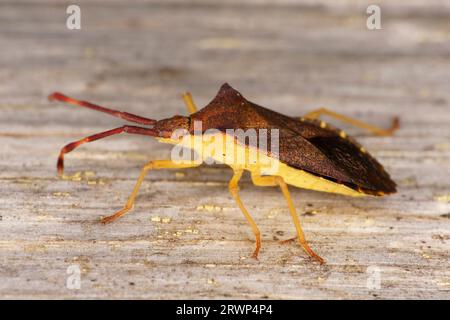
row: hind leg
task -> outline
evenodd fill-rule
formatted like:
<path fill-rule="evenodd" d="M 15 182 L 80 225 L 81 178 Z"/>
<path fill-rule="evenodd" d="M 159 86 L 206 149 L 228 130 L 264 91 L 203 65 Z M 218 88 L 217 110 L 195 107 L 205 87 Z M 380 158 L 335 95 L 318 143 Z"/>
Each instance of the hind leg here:
<path fill-rule="evenodd" d="M 329 110 L 325 108 L 320 108 L 310 112 L 303 116 L 303 118 L 310 119 L 316 119 L 323 115 L 327 115 L 331 117 L 341 121 L 352 125 L 368 131 L 375 135 L 380 136 L 389 136 L 393 134 L 399 127 L 399 120 L 396 116 L 392 122 L 391 128 L 387 129 L 383 129 L 364 122 L 358 120 Z"/>

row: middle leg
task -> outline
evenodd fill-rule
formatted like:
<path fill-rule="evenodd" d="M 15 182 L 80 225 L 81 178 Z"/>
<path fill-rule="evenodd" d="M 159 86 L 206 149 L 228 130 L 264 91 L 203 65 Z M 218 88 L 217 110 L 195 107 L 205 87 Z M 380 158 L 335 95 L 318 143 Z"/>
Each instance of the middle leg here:
<path fill-rule="evenodd" d="M 305 238 L 298 215 L 295 208 L 291 197 L 286 184 L 282 178 L 278 176 L 262 176 L 258 174 L 252 173 L 252 180 L 255 185 L 260 186 L 279 186 L 288 204 L 289 210 L 293 220 L 297 233 L 297 238 L 301 247 L 313 258 L 320 262 L 322 264 L 326 262 L 310 248 Z"/>

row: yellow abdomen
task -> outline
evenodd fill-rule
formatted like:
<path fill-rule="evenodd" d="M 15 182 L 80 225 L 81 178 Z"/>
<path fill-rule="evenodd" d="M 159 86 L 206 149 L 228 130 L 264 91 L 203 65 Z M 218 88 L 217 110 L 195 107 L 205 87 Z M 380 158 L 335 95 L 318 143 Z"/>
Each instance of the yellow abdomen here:
<path fill-rule="evenodd" d="M 342 184 L 337 183 L 296 168 L 291 167 L 283 163 L 276 158 L 269 157 L 265 153 L 237 142 L 233 139 L 227 138 L 226 134 L 216 134 L 213 140 L 211 136 L 199 135 L 190 135 L 184 136 L 182 140 L 176 140 L 164 138 L 158 138 L 159 142 L 173 144 L 182 147 L 192 149 L 199 155 L 198 161 L 212 161 L 228 165 L 233 168 L 240 168 L 249 171 L 253 174 L 262 175 L 278 176 L 282 177 L 287 184 L 300 188 L 308 189 L 318 191 L 336 193 L 344 195 L 357 197 L 367 195 L 350 188 Z M 216 142 L 222 138 L 222 144 Z M 212 144 L 218 143 L 215 149 Z M 177 159 L 171 159 L 173 162 Z"/>

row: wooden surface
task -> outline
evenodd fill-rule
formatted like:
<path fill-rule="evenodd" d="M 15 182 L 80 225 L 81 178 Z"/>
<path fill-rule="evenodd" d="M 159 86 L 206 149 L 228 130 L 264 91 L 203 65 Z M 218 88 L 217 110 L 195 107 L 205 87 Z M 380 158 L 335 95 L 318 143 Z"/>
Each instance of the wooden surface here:
<path fill-rule="evenodd" d="M 234 0 L 227 5 L 203 1 L 130 1 L 81 1 L 82 30 L 72 31 L 65 29 L 65 6 L 56 1 L 12 1 L 0 3 L 0 298 L 252 298 L 299 299 L 450 298 L 449 248 L 450 240 L 450 11 L 447 1 L 422 1 L 398 2 L 378 1 L 382 7 L 382 31 L 366 30 L 365 1 L 303 1 L 249 1 L 245 6 Z M 299 115 L 321 106 L 385 127 L 393 115 L 400 115 L 402 128 L 394 137 L 379 138 L 335 122 L 357 138 L 383 164 L 400 186 L 397 194 L 384 198 L 359 199 L 290 188 L 311 246 L 329 262 L 324 267 L 310 261 L 296 244 L 282 245 L 277 241 L 295 235 L 284 199 L 277 188 L 257 188 L 244 178 L 241 196 L 262 230 L 262 249 L 259 262 L 249 258 L 254 246 L 252 232 L 228 193 L 227 184 L 232 171 L 220 166 L 150 173 L 144 183 L 133 212 L 115 223 L 103 227 L 98 219 L 121 208 L 129 194 L 143 164 L 150 159 L 167 159 L 171 150 L 149 138 L 123 135 L 87 145 L 67 156 L 67 173 L 74 176 L 67 181 L 56 178 L 56 157 L 62 145 L 87 135 L 119 126 L 123 121 L 98 113 L 46 101 L 47 94 L 56 91 L 156 119 L 186 113 L 179 94 L 190 89 L 199 105 L 206 104 L 226 80 L 251 100 L 288 115 Z M 81 267 L 81 290 L 71 290 L 66 287 L 67 269 L 71 264 Z M 379 274 L 380 288 L 370 285 Z"/>

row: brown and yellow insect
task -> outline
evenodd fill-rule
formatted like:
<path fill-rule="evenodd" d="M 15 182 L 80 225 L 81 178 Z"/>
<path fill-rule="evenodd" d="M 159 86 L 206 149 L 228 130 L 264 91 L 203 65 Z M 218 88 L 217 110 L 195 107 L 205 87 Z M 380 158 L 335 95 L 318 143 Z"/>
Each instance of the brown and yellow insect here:
<path fill-rule="evenodd" d="M 110 109 L 84 101 L 76 100 L 59 93 L 54 93 L 49 96 L 49 100 L 57 100 L 103 112 L 143 126 L 126 125 L 107 131 L 95 134 L 69 144 L 62 148 L 57 163 L 58 173 L 62 176 L 64 167 L 64 155 L 82 144 L 120 133 L 126 133 L 153 136 L 162 143 L 179 144 L 181 140 L 172 137 L 176 129 L 184 129 L 187 133 L 189 143 L 185 145 L 202 154 L 195 146 L 203 147 L 202 142 L 195 143 L 198 137 L 194 132 L 194 121 L 201 121 L 203 133 L 210 129 L 216 129 L 225 136 L 229 129 L 278 129 L 279 147 L 277 151 L 262 150 L 246 141 L 232 140 L 236 150 L 258 152 L 259 158 L 276 165 L 276 171 L 267 174 L 259 161 L 239 164 L 234 161 L 226 161 L 227 157 L 216 159 L 231 167 L 234 173 L 229 183 L 229 191 L 252 228 L 257 243 L 252 257 L 257 258 L 261 245 L 259 229 L 239 197 L 238 183 L 244 170 L 250 171 L 253 184 L 260 186 L 279 186 L 287 202 L 297 233 L 298 242 L 306 252 L 320 263 L 324 263 L 323 259 L 308 246 L 287 185 L 313 190 L 336 193 L 349 196 L 381 196 L 396 192 L 396 186 L 382 166 L 362 147 L 343 131 L 337 129 L 322 121 L 316 119 L 321 115 L 327 115 L 367 130 L 377 135 L 384 136 L 390 135 L 400 126 L 396 117 L 390 129 L 384 130 L 322 108 L 307 114 L 300 118 L 286 116 L 250 102 L 228 84 L 224 84 L 211 102 L 198 112 L 190 93 L 183 94 L 183 98 L 191 116 L 176 116 L 159 121 Z M 102 219 L 102 223 L 109 223 L 122 216 L 134 206 L 134 201 L 147 172 L 152 169 L 187 168 L 199 166 L 199 161 L 186 161 L 179 163 L 169 160 L 153 160 L 145 164 L 130 196 L 123 209 Z"/>

